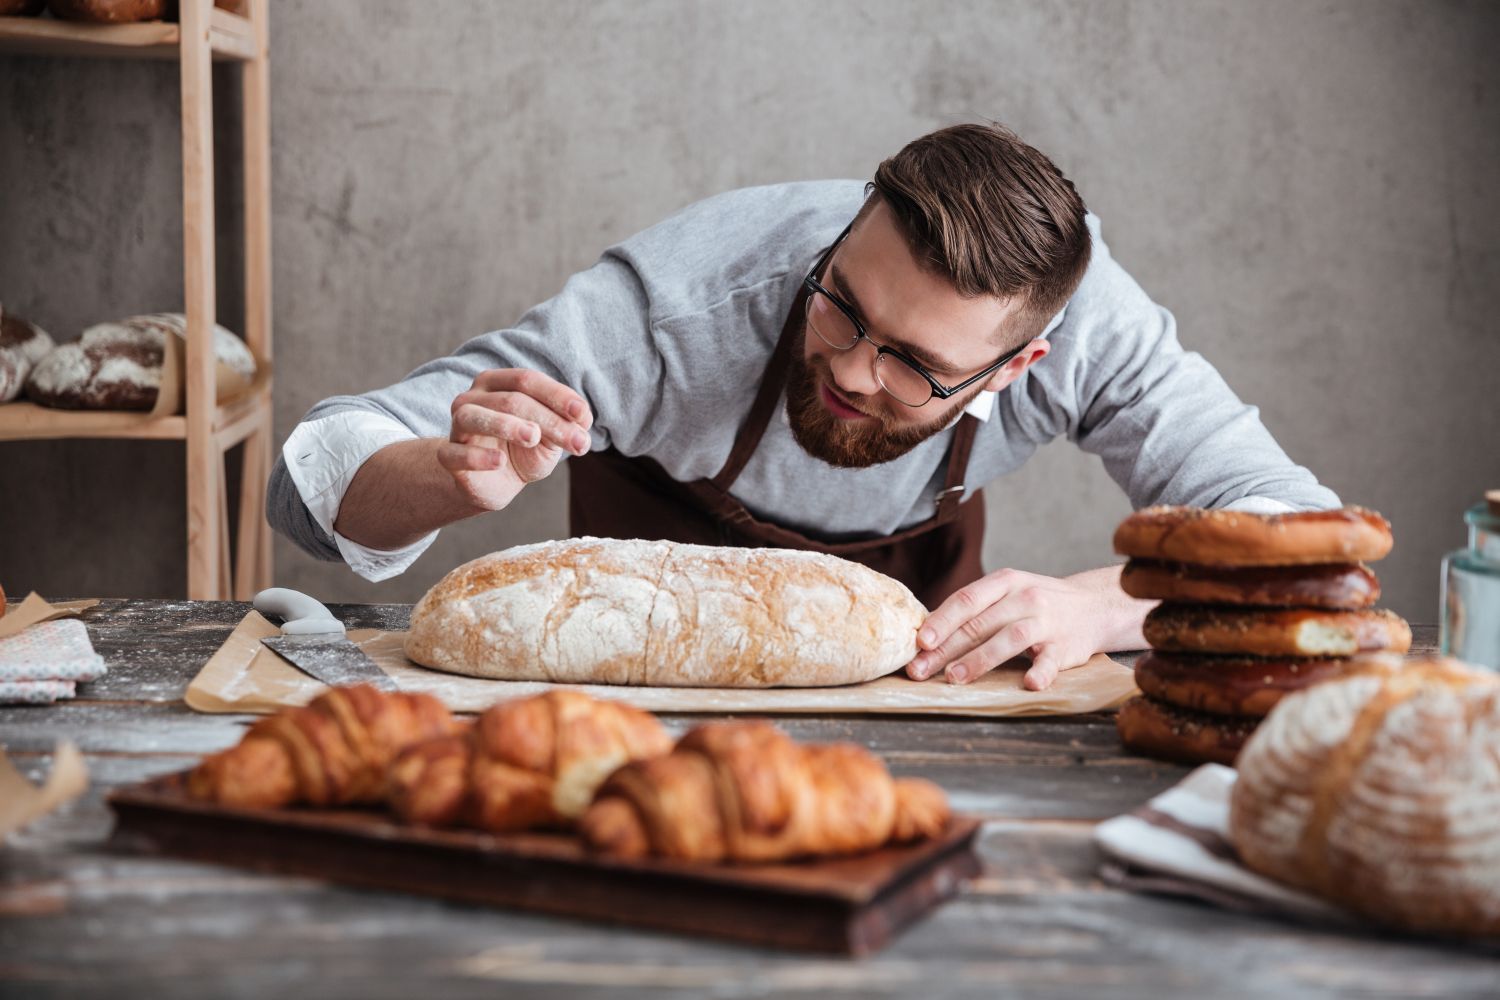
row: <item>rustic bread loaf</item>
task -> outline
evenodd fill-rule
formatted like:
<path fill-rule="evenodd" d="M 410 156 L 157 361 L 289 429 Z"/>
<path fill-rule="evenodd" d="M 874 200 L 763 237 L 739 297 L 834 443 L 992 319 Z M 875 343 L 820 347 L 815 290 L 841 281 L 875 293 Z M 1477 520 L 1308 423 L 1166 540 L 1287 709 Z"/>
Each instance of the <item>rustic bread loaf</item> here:
<path fill-rule="evenodd" d="M 1500 678 L 1441 657 L 1407 663 L 1390 656 L 1370 659 L 1360 671 L 1285 697 L 1240 753 L 1230 816 L 1230 836 L 1245 864 L 1265 875 L 1321 895 L 1378 921 L 1424 932 L 1486 935 L 1500 933 Z"/>
<path fill-rule="evenodd" d="M 40 14 L 46 5 L 46 0 L 0 0 L 0 16 L 34 16 Z"/>
<path fill-rule="evenodd" d="M 0 403 L 11 402 L 19 396 L 31 371 L 55 346 L 50 336 L 38 327 L 0 307 Z"/>
<path fill-rule="evenodd" d="M 481 557 L 455 569 L 432 588 L 414 608 L 405 651 L 413 661 L 443 671 L 500 679 L 666 686 L 748 687 L 841 685 L 866 681 L 901 668 L 915 656 L 915 635 L 926 610 L 902 584 L 861 565 L 827 555 L 782 549 L 732 549 L 654 541 L 582 538 L 521 547 Z"/>
<path fill-rule="evenodd" d="M 27 383 L 27 395 L 41 405 L 67 409 L 151 410 L 160 390 L 168 335 L 186 339 L 186 322 L 183 314 L 161 313 L 131 317 L 116 323 L 103 323 L 86 329 L 78 341 L 58 346 L 35 367 Z M 221 401 L 242 392 L 252 382 L 257 364 L 245 344 L 222 326 L 214 326 L 217 396 Z"/>

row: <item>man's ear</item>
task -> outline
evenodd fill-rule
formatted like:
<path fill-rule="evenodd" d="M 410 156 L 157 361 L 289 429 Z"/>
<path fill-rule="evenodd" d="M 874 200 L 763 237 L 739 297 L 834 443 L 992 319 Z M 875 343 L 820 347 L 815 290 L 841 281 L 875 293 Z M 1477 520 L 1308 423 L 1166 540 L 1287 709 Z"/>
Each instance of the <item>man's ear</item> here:
<path fill-rule="evenodd" d="M 1045 357 L 1050 351 L 1050 344 L 1046 339 L 1034 338 L 1019 353 L 1000 368 L 985 382 L 984 389 L 991 391 L 999 391 L 1005 388 L 1030 366 Z"/>

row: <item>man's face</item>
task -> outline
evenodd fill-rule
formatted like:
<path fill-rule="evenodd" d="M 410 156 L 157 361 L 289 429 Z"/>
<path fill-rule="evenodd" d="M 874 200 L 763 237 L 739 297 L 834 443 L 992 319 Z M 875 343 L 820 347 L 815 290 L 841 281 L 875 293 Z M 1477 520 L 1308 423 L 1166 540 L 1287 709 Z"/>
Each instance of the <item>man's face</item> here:
<path fill-rule="evenodd" d="M 839 245 L 818 280 L 853 309 L 874 341 L 910 354 L 944 385 L 955 385 L 990 366 L 1014 344 L 1005 330 L 1021 302 L 989 296 L 963 298 L 944 277 L 919 268 L 887 205 L 878 202 Z M 795 353 L 787 375 L 788 414 L 795 439 L 811 455 L 838 467 L 863 467 L 892 461 L 945 428 L 980 391 L 1001 389 L 1048 350 L 1046 341 L 1036 341 L 987 379 L 947 401 L 934 397 L 921 407 L 905 406 L 882 388 L 875 375 L 876 348 L 864 340 L 844 352 L 830 347 L 807 329 L 804 312 L 795 318 L 801 333 L 800 351 Z M 899 364 L 893 357 L 882 363 Z"/>

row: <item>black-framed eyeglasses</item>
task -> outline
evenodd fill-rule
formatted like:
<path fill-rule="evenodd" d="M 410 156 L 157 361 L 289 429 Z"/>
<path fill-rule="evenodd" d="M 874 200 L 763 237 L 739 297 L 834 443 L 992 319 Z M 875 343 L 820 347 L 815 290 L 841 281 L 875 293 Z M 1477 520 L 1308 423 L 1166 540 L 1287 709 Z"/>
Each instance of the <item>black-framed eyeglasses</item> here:
<path fill-rule="evenodd" d="M 874 342 L 851 306 L 819 282 L 819 276 L 835 251 L 852 229 L 852 221 L 822 254 L 802 282 L 808 292 L 806 303 L 807 325 L 820 340 L 836 351 L 852 350 L 862 338 L 877 349 L 872 370 L 879 385 L 895 399 L 909 407 L 922 407 L 934 397 L 945 400 L 988 377 L 1018 354 L 1027 344 L 1021 345 L 1006 353 L 982 371 L 954 386 L 945 386 L 920 364 L 903 351 Z"/>

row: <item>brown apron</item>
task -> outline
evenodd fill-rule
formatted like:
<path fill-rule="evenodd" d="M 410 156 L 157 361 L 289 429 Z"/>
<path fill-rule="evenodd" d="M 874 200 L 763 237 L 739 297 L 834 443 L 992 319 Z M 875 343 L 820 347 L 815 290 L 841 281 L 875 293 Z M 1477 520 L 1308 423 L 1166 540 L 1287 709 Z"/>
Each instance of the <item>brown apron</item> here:
<path fill-rule="evenodd" d="M 680 484 L 650 457 L 627 457 L 611 449 L 570 459 L 570 531 L 573 536 L 660 539 L 695 544 L 790 548 L 827 553 L 863 563 L 904 583 L 932 610 L 957 589 L 980 577 L 985 512 L 980 490 L 963 503 L 963 481 L 977 426 L 975 417 L 965 413 L 955 427 L 947 457 L 947 475 L 932 518 L 892 535 L 859 541 L 827 543 L 754 517 L 729 491 L 752 455 L 778 405 L 796 340 L 794 319 L 801 315 L 805 289 L 796 299 L 762 379 L 757 396 L 722 469 L 712 478 Z"/>

